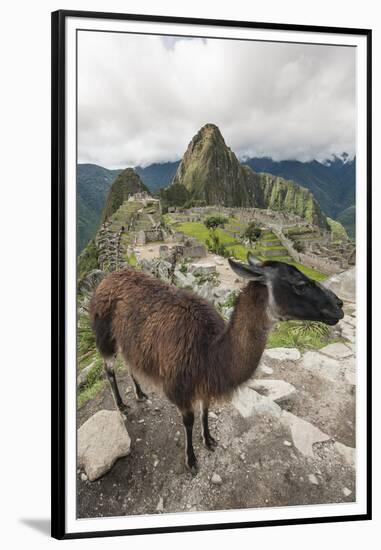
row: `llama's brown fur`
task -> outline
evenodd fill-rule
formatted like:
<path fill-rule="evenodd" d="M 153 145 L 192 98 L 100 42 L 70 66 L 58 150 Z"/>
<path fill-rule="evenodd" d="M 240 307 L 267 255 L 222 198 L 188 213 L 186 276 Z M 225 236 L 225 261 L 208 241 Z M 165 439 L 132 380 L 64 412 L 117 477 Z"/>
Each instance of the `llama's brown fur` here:
<path fill-rule="evenodd" d="M 211 398 L 224 398 L 252 375 L 260 359 L 265 345 L 270 322 L 266 312 L 268 297 L 266 286 L 251 281 L 239 296 L 230 322 L 226 324 L 211 304 L 190 292 L 172 287 L 161 281 L 141 272 L 127 269 L 110 274 L 102 281 L 94 293 L 90 307 L 91 320 L 97 337 L 97 345 L 102 355 L 107 358 L 120 351 L 129 366 L 131 372 L 137 379 L 148 378 L 161 387 L 168 398 L 182 411 L 193 409 L 194 402 L 201 401 L 207 404 Z"/>
<path fill-rule="evenodd" d="M 250 281 L 238 298 L 229 323 L 225 323 L 210 303 L 189 292 L 172 287 L 148 275 L 128 269 L 111 274 L 100 283 L 92 298 L 90 312 L 98 348 L 105 360 L 105 366 L 117 407 L 123 411 L 125 406 L 119 392 L 113 366 L 116 354 L 119 350 L 129 366 L 138 400 L 146 396 L 135 379 L 148 378 L 161 387 L 166 395 L 181 411 L 186 434 L 186 464 L 192 472 L 197 472 L 197 461 L 193 448 L 192 436 L 195 403 L 200 401 L 202 405 L 201 421 L 203 438 L 206 446 L 213 451 L 216 444 L 208 429 L 208 408 L 210 400 L 227 397 L 253 374 L 263 352 L 272 320 L 281 319 L 320 320 L 332 325 L 344 316 L 342 302 L 334 293 L 315 284 L 295 268 L 279 262 L 266 262 L 259 265 L 249 253 L 249 266 L 228 260 L 233 270 Z"/>

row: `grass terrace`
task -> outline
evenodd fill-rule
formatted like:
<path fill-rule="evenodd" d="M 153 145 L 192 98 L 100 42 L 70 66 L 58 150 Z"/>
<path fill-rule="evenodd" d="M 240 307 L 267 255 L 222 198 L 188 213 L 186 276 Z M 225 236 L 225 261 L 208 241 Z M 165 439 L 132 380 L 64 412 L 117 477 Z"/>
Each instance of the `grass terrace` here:
<path fill-rule="evenodd" d="M 327 275 L 312 268 L 303 265 L 292 260 L 283 246 L 279 244 L 279 240 L 277 236 L 269 230 L 265 230 L 258 241 L 253 247 L 248 247 L 239 242 L 231 233 L 233 227 L 236 233 L 242 233 L 245 227 L 232 216 L 226 225 L 224 229 L 218 228 L 216 231 L 221 243 L 224 244 L 232 256 L 241 261 L 245 261 L 249 251 L 254 252 L 260 260 L 264 261 L 269 260 L 285 262 L 295 266 L 307 276 L 314 280 L 319 281 L 325 279 Z M 209 235 L 209 231 L 202 222 L 193 222 L 189 221 L 183 222 L 176 221 L 176 218 L 170 214 L 166 214 L 164 217 L 166 225 L 171 225 L 174 229 L 198 240 L 205 245 Z M 279 251 L 279 255 L 269 256 L 264 256 L 262 253 L 270 250 L 275 251 Z M 263 243 L 270 243 L 274 241 L 274 245 L 264 246 Z"/>

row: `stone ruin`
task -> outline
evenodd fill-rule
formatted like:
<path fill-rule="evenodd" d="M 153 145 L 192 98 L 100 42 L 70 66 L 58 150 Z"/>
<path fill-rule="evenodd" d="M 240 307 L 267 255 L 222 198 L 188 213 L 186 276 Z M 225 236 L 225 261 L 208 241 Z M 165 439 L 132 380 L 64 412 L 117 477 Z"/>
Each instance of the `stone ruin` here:
<path fill-rule="evenodd" d="M 160 246 L 159 253 L 161 258 L 165 258 L 170 256 L 174 254 L 178 257 L 193 259 L 207 257 L 207 252 L 206 247 L 200 243 L 197 239 L 187 237 L 181 233 L 175 233 L 173 237 L 176 242 L 180 243 L 173 246 L 164 245 Z"/>

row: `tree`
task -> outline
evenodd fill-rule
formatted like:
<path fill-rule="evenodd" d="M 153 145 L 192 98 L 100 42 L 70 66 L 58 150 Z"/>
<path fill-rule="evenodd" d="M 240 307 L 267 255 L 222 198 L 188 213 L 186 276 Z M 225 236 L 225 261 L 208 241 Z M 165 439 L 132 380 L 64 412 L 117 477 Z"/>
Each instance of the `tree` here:
<path fill-rule="evenodd" d="M 215 232 L 211 231 L 210 234 L 210 239 L 206 239 L 206 245 L 211 252 L 220 256 L 224 257 L 228 257 L 230 254 L 228 250 L 224 244 L 220 242 L 220 238 L 219 237 Z"/>
<path fill-rule="evenodd" d="M 219 216 L 211 216 L 204 221 L 204 224 L 210 231 L 215 232 L 215 230 L 219 227 L 224 227 L 228 220 L 226 218 Z"/>
<path fill-rule="evenodd" d="M 251 245 L 259 239 L 262 233 L 261 229 L 255 222 L 251 222 L 246 229 L 243 234 L 243 239 L 248 240 L 250 245 Z"/>
<path fill-rule="evenodd" d="M 219 216 L 213 216 L 204 220 L 204 224 L 209 230 L 210 239 L 206 239 L 206 245 L 210 251 L 221 256 L 227 256 L 228 252 L 224 244 L 220 240 L 219 236 L 216 232 L 217 228 L 222 227 L 228 222 L 227 218 Z"/>

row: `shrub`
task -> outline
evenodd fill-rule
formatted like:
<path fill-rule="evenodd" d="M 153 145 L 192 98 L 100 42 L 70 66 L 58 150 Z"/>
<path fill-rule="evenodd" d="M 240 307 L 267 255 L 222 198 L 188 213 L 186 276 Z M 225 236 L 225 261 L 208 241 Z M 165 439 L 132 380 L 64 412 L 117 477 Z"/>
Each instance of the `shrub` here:
<path fill-rule="evenodd" d="M 251 245 L 255 242 L 261 237 L 262 231 L 260 227 L 254 222 L 251 222 L 248 226 L 244 232 L 242 236 L 244 239 L 249 241 L 250 245 Z"/>
<path fill-rule="evenodd" d="M 218 216 L 212 216 L 204 220 L 204 224 L 209 230 L 214 231 L 219 227 L 223 228 L 226 223 L 228 223 L 228 219 L 224 217 Z"/>
<path fill-rule="evenodd" d="M 294 247 L 297 252 L 304 252 L 305 248 L 305 243 L 304 243 L 301 241 L 297 241 L 294 243 Z"/>

